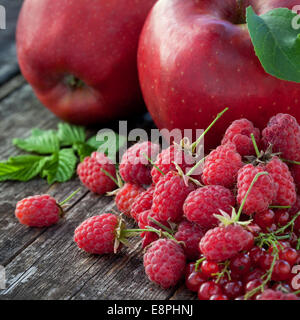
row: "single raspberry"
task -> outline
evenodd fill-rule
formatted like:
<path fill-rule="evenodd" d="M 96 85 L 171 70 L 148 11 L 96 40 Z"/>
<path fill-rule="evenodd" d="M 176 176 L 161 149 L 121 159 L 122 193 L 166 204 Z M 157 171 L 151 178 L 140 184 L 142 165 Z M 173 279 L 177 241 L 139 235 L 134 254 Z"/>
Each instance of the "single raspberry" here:
<path fill-rule="evenodd" d="M 256 297 L 256 300 L 299 300 L 299 298 L 295 295 L 291 293 L 284 293 L 280 291 L 276 291 L 271 289 L 266 289 L 264 292 Z"/>
<path fill-rule="evenodd" d="M 109 173 L 114 179 L 116 176 L 116 170 L 113 162 L 102 153 L 97 152 L 93 152 L 90 157 L 86 157 L 83 162 L 80 163 L 77 168 L 77 173 L 81 181 L 87 188 L 93 192 L 101 195 L 107 192 L 111 191 L 116 188 L 115 182 L 102 171 L 102 169 Z"/>
<path fill-rule="evenodd" d="M 116 229 L 119 223 L 117 216 L 109 213 L 105 213 L 98 216 L 94 216 L 84 221 L 81 225 L 76 228 L 74 236 L 74 240 L 80 248 L 87 252 L 94 254 L 100 254 L 113 253 L 116 237 Z"/>
<path fill-rule="evenodd" d="M 229 142 L 233 143 L 235 146 L 237 151 L 241 156 L 254 155 L 255 153 L 254 147 L 251 139 L 251 135 L 253 132 L 256 142 L 259 143 L 260 137 L 260 130 L 254 127 L 252 122 L 246 119 L 240 119 L 234 121 L 227 129 L 224 136 L 222 141 L 222 145 L 223 145 Z"/>
<path fill-rule="evenodd" d="M 18 219 L 20 223 L 32 227 L 47 227 L 57 223 L 59 219 L 63 212 L 60 206 L 52 196 L 48 195 L 37 195 L 30 197 L 26 198 L 18 202 L 16 206 L 15 214 Z"/>
<path fill-rule="evenodd" d="M 184 203 L 183 208 L 184 214 L 189 221 L 194 222 L 198 224 L 204 228 L 211 228 L 218 225 L 218 219 L 214 217 L 214 214 L 220 214 L 220 209 L 228 213 L 231 213 L 231 209 L 235 204 L 235 199 L 233 193 L 228 189 L 222 186 L 211 185 L 200 188 L 190 193 L 186 199 Z"/>
<path fill-rule="evenodd" d="M 250 215 L 256 212 L 261 212 L 267 210 L 272 202 L 276 194 L 276 187 L 273 179 L 271 175 L 261 175 L 258 179 L 254 184 L 252 189 L 247 198 L 245 204 L 243 208 L 243 212 Z M 238 181 L 237 186 L 238 190 L 237 201 L 240 205 L 241 204 L 256 174 L 264 171 L 263 167 L 259 166 L 255 167 L 250 163 L 239 170 L 238 175 Z"/>
<path fill-rule="evenodd" d="M 183 205 L 186 198 L 190 192 L 196 189 L 195 183 L 188 181 L 187 186 L 183 178 L 176 172 L 170 171 L 164 176 L 159 180 L 155 187 L 153 198 L 152 211 L 157 217 L 160 221 L 168 221 L 177 222 L 181 220 L 183 215 Z"/>
<path fill-rule="evenodd" d="M 199 243 L 204 234 L 204 231 L 197 225 L 188 221 L 184 220 L 178 225 L 178 229 L 174 237 L 175 237 L 177 241 L 185 243 L 184 244 L 184 251 L 186 256 L 188 260 L 194 260 L 198 259 L 200 254 L 199 247 Z"/>
<path fill-rule="evenodd" d="M 292 166 L 291 164 L 290 171 L 293 177 L 295 185 L 296 185 L 298 193 L 300 193 L 300 165 L 294 164 Z"/>
<path fill-rule="evenodd" d="M 172 145 L 168 148 L 163 150 L 157 157 L 155 164 L 152 169 L 151 173 L 152 177 L 154 183 L 157 183 L 162 176 L 161 171 L 165 174 L 171 171 L 176 171 L 176 168 L 174 162 L 177 163 L 184 173 L 187 173 L 189 169 L 191 169 L 196 163 L 197 159 L 192 156 L 189 152 L 183 150 L 177 145 Z M 197 176 L 193 176 L 196 180 L 200 177 L 196 175 Z M 159 167 L 160 171 L 157 169 Z"/>
<path fill-rule="evenodd" d="M 236 182 L 237 174 L 239 170 L 243 165 L 242 159 L 240 154 L 236 151 L 235 145 L 231 143 L 227 143 L 227 144 L 219 146 L 208 155 L 205 161 L 202 177 L 203 182 L 207 185 L 221 185 L 225 187 L 229 188 L 233 187 Z"/>
<path fill-rule="evenodd" d="M 201 240 L 199 245 L 200 249 L 203 254 L 207 259 L 212 261 L 221 262 L 231 258 L 235 256 L 240 252 L 246 250 L 250 250 L 253 246 L 254 242 L 254 238 L 252 234 L 246 230 L 240 225 L 230 224 L 232 225 L 217 227 L 213 229 L 208 230 L 207 232 Z"/>
<path fill-rule="evenodd" d="M 271 143 L 273 152 L 280 152 L 283 158 L 296 161 L 300 161 L 300 127 L 297 121 L 292 115 L 279 113 L 271 118 L 267 126 L 262 133 L 262 140 L 266 148 Z"/>
<path fill-rule="evenodd" d="M 153 201 L 154 187 L 150 187 L 150 188 L 139 195 L 137 196 L 132 205 L 131 210 L 131 215 L 138 223 L 138 217 L 140 213 L 145 211 L 151 209 Z"/>
<path fill-rule="evenodd" d="M 126 183 L 116 192 L 115 202 L 118 209 L 120 211 L 126 215 L 130 217 L 131 215 L 131 207 L 135 200 L 139 195 L 145 191 L 145 189 L 138 185 L 136 184 Z"/>
<path fill-rule="evenodd" d="M 138 143 L 129 148 L 123 155 L 121 161 L 119 168 L 120 174 L 125 182 L 134 183 L 142 185 L 148 185 L 152 183 L 151 169 L 151 165 L 146 157 L 150 158 L 153 161 L 155 161 L 160 149 L 159 145 L 146 141 L 147 142 Z"/>
<path fill-rule="evenodd" d="M 294 181 L 292 176 L 287 165 L 281 161 L 278 157 L 273 157 L 271 161 L 266 164 L 265 169 L 270 175 L 273 179 L 276 190 L 276 195 L 273 201 L 273 205 L 286 206 L 292 206 L 296 201 L 296 190 Z"/>
<path fill-rule="evenodd" d="M 150 248 L 147 251 L 144 256 L 144 263 L 145 271 L 149 279 L 154 282 L 158 284 L 162 287 L 166 289 L 173 286 L 177 284 L 178 282 L 183 276 L 185 272 L 186 260 L 182 247 L 177 243 L 173 240 L 165 239 L 159 239 L 151 244 Z"/>

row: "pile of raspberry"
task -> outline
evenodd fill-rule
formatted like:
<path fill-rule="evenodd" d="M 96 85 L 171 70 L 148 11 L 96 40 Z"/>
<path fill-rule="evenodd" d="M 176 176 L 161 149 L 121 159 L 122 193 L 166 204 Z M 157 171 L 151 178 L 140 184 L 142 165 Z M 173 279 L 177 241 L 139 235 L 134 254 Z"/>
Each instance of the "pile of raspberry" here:
<path fill-rule="evenodd" d="M 175 144 L 161 151 L 159 146 L 149 141 L 137 143 L 124 153 L 117 173 L 115 166 L 105 155 L 96 152 L 79 164 L 77 172 L 83 184 L 94 193 L 115 195 L 116 208 L 123 214 L 106 213 L 86 219 L 75 231 L 74 240 L 81 249 L 93 254 L 117 253 L 122 245 L 127 245 L 129 236 L 140 235 L 144 253 L 143 257 L 145 272 L 150 280 L 165 289 L 180 285 L 183 280 L 187 288 L 196 294 L 200 300 L 298 300 L 300 283 L 295 271 L 300 261 L 300 127 L 295 118 L 288 114 L 277 114 L 269 120 L 267 127 L 262 132 L 246 119 L 235 120 L 226 130 L 220 146 L 213 150 L 202 160 L 194 151 L 195 144 Z M 123 215 L 136 221 L 137 229 L 126 229 Z"/>
<path fill-rule="evenodd" d="M 159 146 L 148 141 L 136 144 L 126 151 L 119 166 L 119 177 L 113 164 L 103 156 L 99 156 L 100 161 L 95 163 L 96 153 L 79 165 L 78 174 L 84 184 L 92 190 L 112 189 L 111 180 L 120 185 L 114 192 L 116 205 L 121 213 L 135 220 L 138 226 L 136 230 L 126 230 L 123 220 L 112 212 L 90 218 L 75 230 L 75 240 L 80 248 L 91 253 L 101 253 L 117 252 L 128 236 L 140 234 L 144 251 L 144 267 L 148 278 L 165 289 L 177 285 L 184 279 L 186 287 L 197 294 L 200 300 L 297 300 L 300 292 L 295 289 L 300 287 L 293 269 L 300 261 L 300 188 L 297 196 L 297 191 L 300 185 L 300 127 L 295 118 L 287 114 L 277 114 L 269 120 L 267 127 L 262 132 L 246 119 L 235 120 L 227 129 L 220 145 L 202 160 L 194 154 L 192 148 L 185 148 L 175 144 L 160 152 Z M 202 166 L 201 172 L 196 172 L 200 162 Z"/>

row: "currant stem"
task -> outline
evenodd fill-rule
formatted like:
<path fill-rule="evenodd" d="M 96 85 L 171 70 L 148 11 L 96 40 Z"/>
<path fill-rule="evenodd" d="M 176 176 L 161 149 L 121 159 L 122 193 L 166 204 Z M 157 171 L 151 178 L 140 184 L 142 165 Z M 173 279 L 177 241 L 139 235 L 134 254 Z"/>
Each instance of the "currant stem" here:
<path fill-rule="evenodd" d="M 113 181 L 116 185 L 120 187 L 119 182 L 120 181 L 116 181 L 118 180 L 114 178 L 109 172 L 102 168 L 101 167 L 101 171 Z"/>
<path fill-rule="evenodd" d="M 213 276 L 217 276 L 217 278 L 215 282 L 218 283 L 225 274 L 227 274 L 230 281 L 231 279 L 230 272 L 229 270 L 230 260 L 226 260 L 224 264 L 224 267 L 221 272 L 214 274 L 211 275 Z"/>
<path fill-rule="evenodd" d="M 260 291 L 263 292 L 265 287 L 267 284 L 271 279 L 275 264 L 279 257 L 279 251 L 276 244 L 276 241 L 269 239 L 269 243 L 273 246 L 274 257 L 271 264 L 270 269 L 265 273 L 266 278 L 262 283 L 261 285 L 248 292 L 245 296 L 245 300 L 252 297 L 255 294 Z"/>
<path fill-rule="evenodd" d="M 300 165 L 300 162 L 286 159 L 282 158 L 280 158 L 281 161 L 286 162 L 293 164 Z"/>
<path fill-rule="evenodd" d="M 300 210 L 287 224 L 279 229 L 277 229 L 274 233 L 275 235 L 279 233 L 283 233 L 286 229 L 293 225 L 295 221 L 300 215 Z"/>
<path fill-rule="evenodd" d="M 163 236 L 169 239 L 175 240 L 174 241 L 178 242 L 172 235 L 165 231 L 154 229 L 156 228 L 147 227 L 144 229 L 128 229 L 122 230 L 122 235 L 129 236 L 130 236 L 133 234 L 145 232 L 153 232 L 160 236 Z"/>
<path fill-rule="evenodd" d="M 198 271 L 199 267 L 202 262 L 206 260 L 206 257 L 201 257 L 203 258 L 198 259 L 195 264 L 195 271 Z"/>
<path fill-rule="evenodd" d="M 199 167 L 199 165 L 203 163 L 206 157 L 203 157 L 202 159 L 197 162 L 195 166 L 190 169 L 186 175 L 187 176 L 191 176 L 195 170 Z"/>
<path fill-rule="evenodd" d="M 154 167 L 164 176 L 166 174 L 164 173 L 163 172 L 157 165 L 156 167 L 155 163 L 151 160 L 153 159 L 151 159 L 144 153 L 141 154 L 148 160 L 150 164 Z"/>
<path fill-rule="evenodd" d="M 78 193 L 81 189 L 82 188 L 79 188 L 68 197 L 66 199 L 59 203 L 59 206 L 63 206 L 65 204 Z"/>
<path fill-rule="evenodd" d="M 148 219 L 164 230 L 169 233 L 172 234 L 174 234 L 174 231 L 171 229 L 165 226 L 153 218 L 152 217 L 148 217 Z"/>
<path fill-rule="evenodd" d="M 245 196 L 242 201 L 241 206 L 239 208 L 237 215 L 237 221 L 238 221 L 242 212 L 242 210 L 244 206 L 248 196 L 251 191 L 251 190 L 253 187 L 253 186 L 260 176 L 264 175 L 268 175 L 268 172 L 259 172 L 261 173 L 257 173 L 253 179 L 247 191 Z"/>
<path fill-rule="evenodd" d="M 216 122 L 219 118 L 221 118 L 224 113 L 228 110 L 229 110 L 229 108 L 225 108 L 223 111 L 218 114 L 217 115 L 215 119 L 213 121 L 206 129 L 197 140 L 193 143 L 192 142 L 191 148 L 192 146 L 192 152 L 195 152 L 195 150 L 198 145 L 201 141 L 205 135 L 211 128 Z"/>
<path fill-rule="evenodd" d="M 269 206 L 269 209 L 289 209 L 292 207 L 290 206 L 278 206 L 274 205 L 276 206 Z"/>
<path fill-rule="evenodd" d="M 254 135 L 255 134 L 251 133 L 251 138 L 255 151 L 256 155 L 259 159 L 260 156 L 260 153 L 256 142 L 255 139 Z"/>

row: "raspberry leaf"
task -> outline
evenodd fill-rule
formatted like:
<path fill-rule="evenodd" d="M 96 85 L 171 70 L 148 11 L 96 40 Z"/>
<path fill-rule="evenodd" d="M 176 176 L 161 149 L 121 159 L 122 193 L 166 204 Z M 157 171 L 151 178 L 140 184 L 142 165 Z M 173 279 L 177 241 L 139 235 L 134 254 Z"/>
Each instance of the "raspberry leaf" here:
<path fill-rule="evenodd" d="M 88 144 L 83 142 L 77 142 L 73 144 L 73 148 L 77 153 L 80 159 L 80 163 L 81 162 L 83 161 L 85 157 L 90 156 L 93 151 L 97 150 Z"/>
<path fill-rule="evenodd" d="M 48 184 L 52 184 L 55 182 L 65 182 L 71 179 L 74 173 L 75 173 L 75 169 L 77 161 L 77 157 L 74 153 L 73 149 L 69 148 L 67 149 L 63 149 L 56 153 L 51 157 L 51 161 L 48 164 L 44 169 L 42 173 L 43 178 L 47 177 Z"/>
<path fill-rule="evenodd" d="M 86 139 L 85 131 L 83 127 L 79 126 L 71 125 L 67 123 L 59 123 L 58 126 L 58 130 L 57 135 L 62 146 L 70 146 L 76 143 L 84 143 Z"/>
<path fill-rule="evenodd" d="M 50 130 L 46 131 L 43 131 L 35 129 L 34 131 L 33 129 L 31 136 L 25 139 L 13 139 L 13 144 L 21 149 L 26 151 L 29 152 L 35 152 L 41 154 L 50 154 L 58 151 L 59 149 L 59 141 L 57 136 L 54 131 Z"/>
<path fill-rule="evenodd" d="M 251 6 L 247 8 L 247 23 L 250 35 L 257 55 L 266 72 L 280 79 L 300 83 L 300 48 L 299 17 L 296 13 L 286 8 L 278 8 L 270 11 L 260 16 L 256 15 L 252 7 Z"/>
<path fill-rule="evenodd" d="M 50 161 L 50 157 L 30 155 L 21 155 L 23 156 L 12 157 L 8 161 L 4 163 L 0 163 L 0 181 L 13 180 L 26 182 L 39 175 L 47 163 Z"/>

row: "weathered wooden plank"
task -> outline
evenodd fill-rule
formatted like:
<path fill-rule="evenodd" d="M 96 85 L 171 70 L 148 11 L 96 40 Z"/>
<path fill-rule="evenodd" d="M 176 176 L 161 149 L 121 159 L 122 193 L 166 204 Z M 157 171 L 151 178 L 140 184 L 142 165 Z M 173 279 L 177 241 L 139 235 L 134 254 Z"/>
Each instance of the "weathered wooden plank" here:
<path fill-rule="evenodd" d="M 8 80 L 14 76 L 19 73 L 19 69 L 17 61 L 16 52 L 15 37 L 16 23 L 20 8 L 22 4 L 23 0 L 1 0 L 0 5 L 4 6 L 6 13 L 6 30 L 0 30 L 0 49 L 1 47 L 0 56 L 0 84 L 4 83 Z"/>
<path fill-rule="evenodd" d="M 46 299 L 144 299 L 165 299 L 172 294 L 173 289 L 163 290 L 152 284 L 147 280 L 143 270 L 141 252 L 135 249 L 131 250 L 124 248 L 116 255 L 93 256 L 83 252 L 77 248 L 73 241 L 73 233 L 76 226 L 83 220 L 90 216 L 104 212 L 110 211 L 113 205 L 111 199 L 94 195 L 89 193 L 86 197 L 69 212 L 65 220 L 58 225 L 48 229 L 12 261 L 7 266 L 8 287 L 6 291 L 0 292 L 0 299 L 26 299 L 30 298 L 37 299 L 41 298 Z M 132 239 L 132 244 L 139 246 L 138 239 Z"/>
<path fill-rule="evenodd" d="M 7 97 L 10 94 L 21 87 L 21 86 L 25 84 L 25 80 L 23 76 L 21 75 L 17 75 L 17 76 L 11 79 L 7 82 L 3 84 L 0 88 L 0 101 Z"/>

